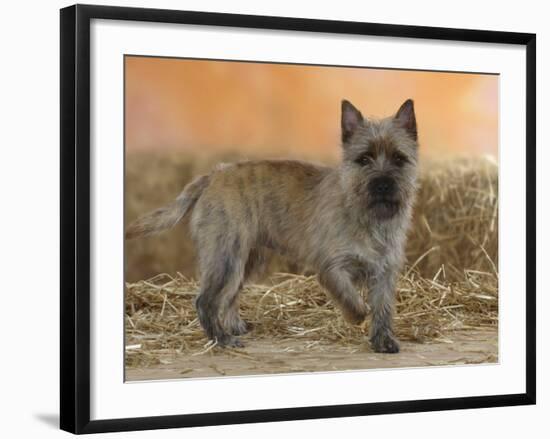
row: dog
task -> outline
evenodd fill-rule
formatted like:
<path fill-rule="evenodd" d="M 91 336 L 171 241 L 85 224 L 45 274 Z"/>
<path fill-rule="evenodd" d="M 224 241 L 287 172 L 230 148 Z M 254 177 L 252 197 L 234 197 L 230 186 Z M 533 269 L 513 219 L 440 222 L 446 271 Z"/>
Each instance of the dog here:
<path fill-rule="evenodd" d="M 287 259 L 308 267 L 318 274 L 318 280 L 351 324 L 358 324 L 364 321 L 368 313 L 372 314 L 369 337 L 374 352 L 393 353 L 399 352 L 399 343 L 393 332 L 393 321 L 396 279 L 404 261 L 404 248 L 417 186 L 418 152 L 417 126 L 413 101 L 408 98 L 394 115 L 380 119 L 365 118 L 355 106 L 345 99 L 341 104 L 341 137 L 342 159 L 339 166 L 332 168 L 300 161 L 282 160 L 259 160 L 220 165 L 207 175 L 200 176 L 187 185 L 175 201 L 140 218 L 127 228 L 126 239 L 154 234 L 174 226 L 187 214 L 191 215 L 190 225 L 192 237 L 198 253 L 200 277 L 200 291 L 195 301 L 199 321 L 207 336 L 222 346 L 243 347 L 238 336 L 247 332 L 248 326 L 239 316 L 239 293 L 244 283 L 255 273 L 265 268 L 269 252 L 279 253 Z M 365 286 L 367 290 L 367 304 L 359 291 Z"/>

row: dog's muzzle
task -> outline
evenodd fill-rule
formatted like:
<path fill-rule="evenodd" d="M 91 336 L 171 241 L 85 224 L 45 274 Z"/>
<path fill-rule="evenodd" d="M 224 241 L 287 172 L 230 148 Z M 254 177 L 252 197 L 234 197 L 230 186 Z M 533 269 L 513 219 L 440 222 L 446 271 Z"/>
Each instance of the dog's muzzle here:
<path fill-rule="evenodd" d="M 400 204 L 396 196 L 397 192 L 397 185 L 394 179 L 386 176 L 374 178 L 368 185 L 369 196 L 370 194 L 369 208 L 374 211 L 375 215 L 381 219 L 387 219 L 393 217 L 398 212 Z"/>

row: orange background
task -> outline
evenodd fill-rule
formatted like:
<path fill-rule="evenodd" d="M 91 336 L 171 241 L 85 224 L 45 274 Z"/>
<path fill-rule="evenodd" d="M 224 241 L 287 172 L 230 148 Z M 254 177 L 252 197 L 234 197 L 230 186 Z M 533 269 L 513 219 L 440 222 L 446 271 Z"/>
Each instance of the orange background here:
<path fill-rule="evenodd" d="M 349 100 L 367 116 L 381 117 L 393 114 L 404 100 L 414 98 L 422 154 L 431 157 L 457 155 L 498 154 L 498 76 L 492 75 L 293 65 L 135 57 L 125 57 L 126 101 L 126 147 L 128 153 L 139 151 L 185 151 L 195 154 L 210 155 L 236 152 L 246 156 L 290 156 L 331 161 L 339 158 L 340 126 L 340 101 L 344 98 Z"/>

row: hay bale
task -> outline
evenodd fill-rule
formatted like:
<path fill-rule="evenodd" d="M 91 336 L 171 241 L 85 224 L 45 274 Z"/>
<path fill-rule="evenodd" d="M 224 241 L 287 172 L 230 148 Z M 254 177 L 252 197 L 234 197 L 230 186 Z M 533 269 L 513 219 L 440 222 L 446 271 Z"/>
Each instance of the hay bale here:
<path fill-rule="evenodd" d="M 482 158 L 423 163 L 420 175 L 420 186 L 406 250 L 408 263 L 415 266 L 424 277 L 433 277 L 443 265 L 447 279 L 463 279 L 465 269 L 488 271 L 498 264 L 498 168 L 493 160 Z M 165 204 L 172 200 L 192 178 L 208 171 L 215 163 L 212 158 L 200 160 L 179 154 L 154 155 L 141 153 L 128 155 L 126 165 L 126 179 L 125 214 L 127 223 L 146 212 Z M 126 242 L 126 280 L 132 282 L 148 278 L 163 272 L 174 275 L 179 272 L 187 276 L 196 276 L 195 252 L 188 231 L 188 222 L 184 221 L 173 229 L 160 235 Z M 286 261 L 279 259 L 273 263 L 273 269 L 297 272 Z M 231 161 L 232 157 L 218 157 L 217 161 Z"/>
<path fill-rule="evenodd" d="M 498 166 L 492 158 L 479 158 L 425 163 L 420 172 L 420 185 L 407 245 L 407 262 L 414 265 L 423 276 L 429 277 L 433 276 L 444 266 L 446 279 L 463 279 L 465 270 L 495 271 L 498 264 Z"/>

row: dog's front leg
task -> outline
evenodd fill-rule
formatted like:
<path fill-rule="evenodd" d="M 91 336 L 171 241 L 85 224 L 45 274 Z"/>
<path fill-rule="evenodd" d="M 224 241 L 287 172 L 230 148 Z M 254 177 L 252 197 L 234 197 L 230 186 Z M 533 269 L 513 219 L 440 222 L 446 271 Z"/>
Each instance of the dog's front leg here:
<path fill-rule="evenodd" d="M 347 321 L 353 324 L 358 324 L 364 321 L 368 313 L 368 309 L 361 295 L 355 286 L 353 280 L 354 275 L 353 270 L 353 266 L 340 259 L 335 259 L 323 267 L 319 274 L 319 282 L 327 291 L 341 309 Z"/>
<path fill-rule="evenodd" d="M 368 294 L 368 303 L 372 311 L 372 319 L 370 333 L 370 340 L 372 348 L 375 352 L 390 353 L 395 353 L 399 352 L 399 343 L 393 332 L 393 321 L 395 294 L 395 289 L 396 273 L 388 269 L 378 271 L 374 272 L 369 275 L 367 280 Z"/>

